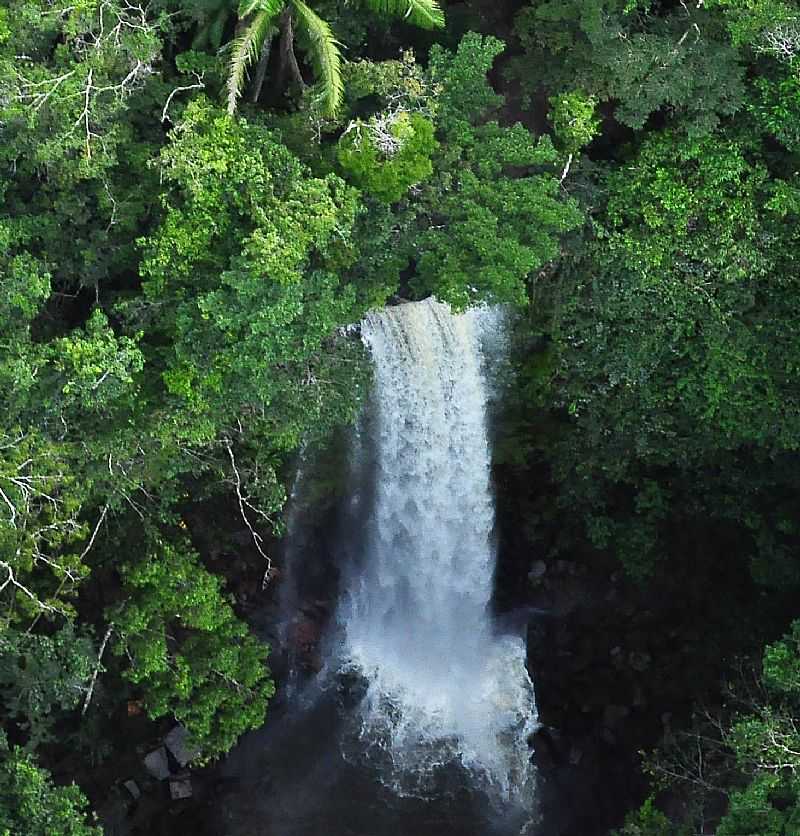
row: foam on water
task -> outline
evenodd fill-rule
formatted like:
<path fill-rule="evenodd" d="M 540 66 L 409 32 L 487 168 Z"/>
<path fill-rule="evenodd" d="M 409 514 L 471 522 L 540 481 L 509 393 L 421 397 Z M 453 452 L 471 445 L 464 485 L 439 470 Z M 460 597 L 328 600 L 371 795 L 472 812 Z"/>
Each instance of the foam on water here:
<path fill-rule="evenodd" d="M 390 781 L 399 792 L 423 793 L 441 765 L 460 763 L 497 798 L 527 802 L 532 794 L 533 776 L 527 739 L 537 723 L 534 691 L 525 666 L 525 645 L 519 637 L 496 635 L 489 610 L 495 557 L 491 538 L 494 516 L 486 419 L 487 386 L 482 374 L 481 330 L 499 328 L 499 318 L 476 311 L 454 316 L 447 305 L 428 300 L 371 312 L 362 324 L 362 335 L 375 364 L 375 425 L 370 434 L 376 472 L 373 502 L 360 543 L 361 559 L 348 581 L 338 614 L 344 629 L 344 664 L 362 673 L 368 685 L 359 710 L 361 740 L 381 750 L 390 763 Z"/>

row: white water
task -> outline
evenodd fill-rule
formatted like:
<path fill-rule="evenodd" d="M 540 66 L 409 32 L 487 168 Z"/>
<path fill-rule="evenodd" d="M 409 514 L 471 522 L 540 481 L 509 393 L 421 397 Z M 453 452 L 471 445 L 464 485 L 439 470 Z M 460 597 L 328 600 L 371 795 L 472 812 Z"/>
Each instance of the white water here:
<path fill-rule="evenodd" d="M 486 384 L 481 374 L 480 331 L 482 321 L 499 328 L 497 319 L 475 312 L 454 316 L 448 306 L 429 300 L 371 312 L 362 324 L 362 335 L 375 363 L 376 427 L 361 444 L 373 444 L 376 470 L 374 501 L 361 544 L 362 555 L 341 606 L 347 664 L 362 672 L 369 686 L 360 708 L 361 739 L 389 756 L 391 767 L 390 783 L 400 792 L 424 793 L 439 766 L 458 761 L 496 797 L 525 802 L 532 793 L 533 776 L 527 739 L 537 722 L 533 688 L 525 667 L 525 649 L 521 638 L 494 633 L 489 608 L 495 556 L 491 540 L 494 516 L 486 422 Z"/>

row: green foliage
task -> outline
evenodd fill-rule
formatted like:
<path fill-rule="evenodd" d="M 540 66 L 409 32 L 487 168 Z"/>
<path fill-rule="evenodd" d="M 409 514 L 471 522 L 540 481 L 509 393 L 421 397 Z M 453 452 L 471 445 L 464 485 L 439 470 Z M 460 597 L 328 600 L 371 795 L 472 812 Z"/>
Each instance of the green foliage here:
<path fill-rule="evenodd" d="M 28 735 L 28 747 L 34 749 L 42 743 L 55 740 L 53 727 L 59 716 L 74 710 L 81 704 L 95 664 L 96 652 L 91 639 L 77 633 L 72 624 L 68 623 L 51 636 L 33 635 L 14 630 L 6 630 L 0 637 L 0 698 L 5 716 L 19 725 Z"/>
<path fill-rule="evenodd" d="M 714 832 L 726 836 L 793 836 L 800 825 L 800 786 L 796 778 L 800 761 L 800 738 L 796 723 L 797 712 L 800 707 L 800 659 L 800 622 L 794 621 L 789 635 L 764 649 L 762 672 L 744 669 L 730 682 L 726 696 L 737 708 L 732 712 L 719 708 L 717 717 L 706 711 L 702 712 L 711 722 L 683 736 L 683 744 L 674 739 L 666 742 L 648 765 L 648 771 L 657 776 L 664 787 L 687 788 L 694 795 L 698 811 L 718 807 L 718 786 L 728 797 L 727 809 Z M 694 781 L 694 763 L 703 763 L 703 782 Z M 686 825 L 688 832 L 693 832 L 691 816 Z"/>
<path fill-rule="evenodd" d="M 438 106 L 442 131 L 448 140 L 458 140 L 464 133 L 467 140 L 473 124 L 483 121 L 502 104 L 503 99 L 492 88 L 487 79 L 495 60 L 504 50 L 503 42 L 491 36 L 483 37 L 475 33 L 468 33 L 460 42 L 455 53 L 449 52 L 438 46 L 432 50 L 428 73 L 434 85 L 439 89 Z"/>
<path fill-rule="evenodd" d="M 86 533 L 78 518 L 84 492 L 76 480 L 76 475 L 68 470 L 68 460 L 61 446 L 48 440 L 40 433 L 13 428 L 1 434 L 3 448 L 0 452 L 0 486 L 2 505 L 0 520 L 0 565 L 2 593 L 8 606 L 7 617 L 13 622 L 33 617 L 43 612 L 70 614 L 72 610 L 69 598 L 87 571 L 70 547 Z"/>
<path fill-rule="evenodd" d="M 678 832 L 670 823 L 666 816 L 657 809 L 652 798 L 648 798 L 639 810 L 629 813 L 621 830 L 612 832 L 612 836 L 678 836 Z"/>
<path fill-rule="evenodd" d="M 0 47 L 0 87 L 6 92 L 0 101 L 0 123 L 4 124 L 0 159 L 5 173 L 0 184 L 4 207 L 0 213 L 5 258 L 24 257 L 27 269 L 51 278 L 54 290 L 69 298 L 82 286 L 96 289 L 119 270 L 130 270 L 136 261 L 132 243 L 153 196 L 152 184 L 141 170 L 149 136 L 158 136 L 158 127 L 143 128 L 142 116 L 155 116 L 154 95 L 160 85 L 156 70 L 168 21 L 130 4 L 95 0 L 79 3 L 13 0 L 7 7 L 10 36 Z"/>
<path fill-rule="evenodd" d="M 445 22 L 444 14 L 438 4 L 432 0 L 380 0 L 371 0 L 367 5 L 370 9 L 390 17 L 406 19 L 412 24 L 424 29 L 434 29 L 443 27 Z"/>
<path fill-rule="evenodd" d="M 342 373 L 349 373 L 351 345 L 333 340 L 335 329 L 358 314 L 355 290 L 342 284 L 332 268 L 352 232 L 358 210 L 356 193 L 335 176 L 313 177 L 266 128 L 231 119 L 200 100 L 187 109 L 186 117 L 161 157 L 162 174 L 170 189 L 161 226 L 145 243 L 145 293 L 157 317 L 156 326 L 169 341 L 164 378 L 169 394 L 181 401 L 181 433 L 196 442 L 211 440 L 234 412 L 268 426 L 270 444 L 281 451 L 295 448 L 306 430 L 353 414 L 352 391 L 340 382 Z"/>
<path fill-rule="evenodd" d="M 318 79 L 314 93 L 314 100 L 321 115 L 330 118 L 335 117 L 341 105 L 343 94 L 343 87 L 341 67 L 342 62 L 339 45 L 329 24 L 315 13 L 312 9 L 300 0 L 290 0 L 297 21 L 302 27 L 305 39 L 309 46 L 310 59 Z"/>
<path fill-rule="evenodd" d="M 77 5 L 60 0 L 54 3 L 25 0 L 11 0 L 7 20 L 12 29 L 0 55 L 0 75 L 10 85 L 2 106 L 3 120 L 9 129 L 4 141 L 6 155 L 18 153 L 15 144 L 23 144 L 31 155 L 24 161 L 27 171 L 46 165 L 54 176 L 78 180 L 98 175 L 115 163 L 115 152 L 129 130 L 119 118 L 126 108 L 126 98 L 136 94 L 152 75 L 160 50 L 159 31 L 164 22 L 129 4 L 88 0 Z M 31 141 L 37 133 L 40 142 Z"/>
<path fill-rule="evenodd" d="M 763 676 L 765 684 L 774 692 L 800 699 L 800 621 L 795 621 L 791 627 L 791 632 L 780 641 L 765 648 L 763 663 Z"/>
<path fill-rule="evenodd" d="M 244 84 L 247 67 L 258 57 L 264 43 L 274 32 L 273 21 L 283 5 L 277 2 L 244 3 L 242 11 L 246 22 L 241 28 L 241 33 L 231 43 L 228 48 L 230 54 L 227 84 L 227 105 L 228 113 L 234 115 Z M 332 91 L 332 95 L 336 95 L 336 91 Z"/>
<path fill-rule="evenodd" d="M 576 431 L 554 457 L 571 502 L 585 507 L 594 526 L 594 545 L 615 549 L 635 574 L 646 573 L 657 555 L 663 523 L 671 512 L 677 476 L 661 486 L 659 502 L 640 505 L 647 469 L 676 468 L 691 482 L 709 460 L 721 479 L 693 490 L 687 513 L 694 514 L 707 491 L 714 492 L 714 512 L 763 532 L 763 507 L 748 505 L 735 472 L 739 448 L 757 446 L 768 455 L 799 448 L 800 424 L 785 417 L 796 413 L 795 361 L 800 355 L 791 313 L 798 275 L 785 256 L 796 246 L 796 227 L 779 220 L 769 207 L 770 183 L 766 165 L 754 160 L 750 146 L 714 135 L 688 141 L 677 132 L 652 133 L 631 160 L 605 180 L 608 202 L 603 221 L 598 220 L 589 258 L 567 272 L 558 317 L 559 362 L 553 379 L 557 400 L 574 418 Z M 758 561 L 793 572 L 789 552 L 781 558 L 783 536 L 794 528 L 776 527 L 776 540 L 758 538 Z M 622 490 L 629 513 L 611 520 L 607 510 L 611 484 Z"/>
<path fill-rule="evenodd" d="M 796 724 L 797 711 L 800 706 L 800 621 L 794 621 L 789 634 L 779 641 L 765 648 L 763 659 L 763 679 L 766 701 L 751 705 L 751 713 L 737 718 L 728 733 L 728 741 L 743 775 L 750 782 L 741 790 L 731 792 L 729 809 L 717 832 L 726 836 L 742 834 L 773 834 L 783 836 L 795 833 L 800 825 L 800 785 L 796 778 L 800 762 L 800 736 Z"/>
<path fill-rule="evenodd" d="M 747 105 L 764 132 L 774 137 L 790 151 L 796 153 L 800 152 L 800 74 L 796 71 L 782 74 L 775 78 L 764 76 L 755 79 L 754 84 L 758 96 Z"/>
<path fill-rule="evenodd" d="M 785 813 L 778 810 L 770 803 L 773 792 L 781 783 L 779 777 L 764 775 L 752 782 L 744 791 L 732 793 L 729 810 L 716 831 L 719 836 L 785 836 L 795 831 L 786 829 L 787 822 Z"/>
<path fill-rule="evenodd" d="M 270 42 L 277 26 L 281 28 L 281 52 L 292 50 L 290 21 L 297 23 L 301 40 L 314 70 L 317 81 L 313 100 L 319 115 L 325 119 L 335 119 L 341 109 L 344 93 L 341 47 L 329 23 L 317 14 L 315 10 L 301 0 L 243 0 L 239 8 L 239 33 L 231 44 L 227 101 L 229 114 L 235 113 L 244 84 L 246 69 Z M 441 28 L 444 24 L 444 16 L 436 0 L 368 0 L 363 6 L 369 11 L 385 16 L 401 18 L 424 29 Z"/>
<path fill-rule="evenodd" d="M 726 24 L 736 45 L 748 46 L 756 52 L 765 53 L 781 60 L 791 60 L 800 44 L 800 32 L 796 5 L 788 0 L 710 0 L 707 6 L 720 8 L 724 13 Z"/>
<path fill-rule="evenodd" d="M 502 99 L 490 87 L 486 76 L 503 47 L 497 39 L 470 34 L 462 40 L 455 55 L 436 47 L 432 51 L 429 71 L 432 84 L 442 89 L 436 104 L 441 149 L 434 157 L 434 175 L 421 192 L 421 214 L 427 221 L 417 238 L 418 275 L 413 284 L 419 294 L 431 293 L 459 308 L 481 299 L 525 305 L 529 275 L 559 254 L 559 234 L 578 226 L 582 218 L 575 203 L 562 197 L 553 165 L 557 156 L 548 138 L 535 139 L 521 124 L 506 127 L 489 118 Z"/>
<path fill-rule="evenodd" d="M 339 140 L 338 161 L 354 185 L 384 202 L 393 203 L 405 196 L 410 188 L 417 185 L 432 174 L 431 155 L 437 147 L 433 124 L 421 114 L 402 111 L 379 119 L 374 118 L 367 123 L 354 123 L 351 129 Z"/>
<path fill-rule="evenodd" d="M 411 112 L 433 115 L 437 107 L 436 98 L 440 90 L 430 83 L 424 68 L 418 63 L 412 50 L 404 50 L 398 60 L 375 61 L 363 60 L 349 62 L 344 69 L 346 84 L 345 96 L 349 111 L 354 112 L 360 105 L 361 100 L 377 96 L 381 103 L 375 108 L 377 112 L 388 110 L 392 104 Z"/>
<path fill-rule="evenodd" d="M 120 408 L 122 401 L 135 394 L 135 376 L 143 370 L 144 360 L 135 340 L 124 336 L 118 338 L 109 326 L 107 317 L 99 310 L 95 310 L 89 318 L 83 333 L 73 332 L 68 336 L 53 341 L 52 347 L 53 355 L 52 366 L 58 377 L 63 409 L 73 411 L 78 410 L 88 413 L 104 412 L 106 419 L 111 408 Z"/>
<path fill-rule="evenodd" d="M 245 625 L 237 619 L 221 592 L 221 581 L 201 567 L 196 554 L 185 546 L 175 546 L 156 537 L 145 560 L 122 569 L 126 599 L 107 613 L 117 634 L 116 653 L 131 660 L 124 676 L 142 688 L 149 716 L 156 718 L 170 714 L 185 726 L 204 759 L 215 757 L 228 751 L 242 733 L 263 723 L 268 700 L 275 691 L 265 663 L 269 648 L 250 635 Z"/>
<path fill-rule="evenodd" d="M 513 356 L 520 369 L 505 465 L 550 473 L 552 491 L 544 491 L 522 527 L 543 529 L 552 549 L 609 550 L 642 582 L 668 557 L 676 558 L 676 531 L 724 532 L 739 548 L 725 560 L 748 562 L 765 595 L 800 585 L 797 4 L 787 0 L 532 0 L 515 21 L 516 47 L 503 66 L 520 84 L 491 84 L 504 45 L 492 35 L 467 34 L 452 50 L 422 37 L 425 63 L 402 51 L 403 21 L 431 31 L 444 25 L 434 1 L 159 0 L 143 7 L 117 0 L 10 0 L 0 9 L 0 695 L 4 720 L 15 740 L 56 762 L 65 742 L 94 735 L 77 714 L 97 659 L 93 640 L 103 606 L 113 639 L 97 673 L 142 695 L 151 717 L 182 721 L 209 759 L 261 722 L 272 690 L 267 651 L 236 617 L 220 580 L 201 563 L 178 512 L 198 500 L 228 494 L 263 558 L 265 536 L 280 532 L 288 458 L 302 441 L 314 444 L 357 415 L 370 375 L 358 342 L 346 328 L 393 294 L 436 295 L 460 308 L 477 301 L 505 302 L 521 307 Z M 724 721 L 730 808 L 718 832 L 791 834 L 797 831 L 800 626 L 766 649 L 758 699 Z M 0 833 L 87 833 L 84 800 L 76 788 L 57 789 L 30 757 L 15 749 L 0 767 Z M 211 102 L 224 101 L 233 112 L 254 63 L 300 95 L 289 100 L 273 89 L 261 99 L 287 112 L 270 112 L 254 101 L 240 120 Z M 628 818 L 622 833 L 678 833 L 650 801 Z M 487 33 L 494 13 L 467 7 L 442 41 L 454 45 L 469 16 Z M 713 547 L 698 558 L 697 577 L 714 577 Z M 553 141 L 525 127 L 540 124 L 548 100 Z M 507 116 L 536 101 L 533 113 L 510 125 Z M 102 717 L 102 684 L 87 722 Z"/>
<path fill-rule="evenodd" d="M 551 109 L 548 115 L 559 143 L 568 153 L 577 153 L 580 149 L 589 144 L 599 131 L 600 121 L 596 116 L 596 109 L 597 101 L 595 97 L 587 95 L 581 91 L 573 91 L 549 98 Z"/>
<path fill-rule="evenodd" d="M 552 90 L 564 92 L 578 88 L 602 101 L 618 101 L 615 114 L 621 123 L 640 130 L 652 114 L 662 110 L 679 116 L 692 133 L 699 134 L 714 128 L 720 119 L 738 112 L 744 99 L 743 68 L 736 50 L 728 43 L 727 33 L 719 15 L 708 11 L 703 4 L 687 4 L 661 16 L 649 10 L 650 3 L 627 3 L 622 0 L 536 0 L 518 14 L 515 30 L 527 54 L 512 64 L 512 70 L 531 96 L 542 81 Z M 543 67 L 543 76 L 532 75 L 525 69 L 531 65 Z"/>
<path fill-rule="evenodd" d="M 58 787 L 54 785 L 49 774 L 38 766 L 31 755 L 17 748 L 0 753 L 0 835 L 9 836 L 102 836 L 102 829 L 90 823 L 86 812 L 87 800 L 76 785 Z"/>

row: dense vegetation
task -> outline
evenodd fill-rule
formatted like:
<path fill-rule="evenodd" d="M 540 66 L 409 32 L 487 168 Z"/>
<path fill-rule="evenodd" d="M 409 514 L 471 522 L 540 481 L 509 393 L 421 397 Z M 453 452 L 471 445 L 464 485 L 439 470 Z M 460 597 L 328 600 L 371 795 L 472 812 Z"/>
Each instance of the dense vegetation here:
<path fill-rule="evenodd" d="M 262 724 L 273 689 L 265 645 L 253 635 L 193 538 L 190 509 L 209 500 L 239 516 L 268 583 L 275 573 L 269 544 L 280 533 L 289 459 L 303 439 L 322 438 L 356 415 L 369 375 L 360 349 L 343 328 L 391 298 L 435 295 L 459 308 L 484 299 L 518 308 L 514 360 L 519 374 L 508 408 L 508 460 L 520 470 L 544 465 L 554 486 L 546 523 L 560 531 L 555 551 L 584 548 L 611 554 L 643 585 L 667 565 L 694 572 L 675 550 L 677 528 L 738 545 L 728 554 L 709 547 L 703 561 L 738 561 L 749 568 L 753 592 L 769 603 L 800 591 L 800 263 L 800 10 L 793 0 L 534 0 L 518 5 L 467 3 L 440 8 L 432 1 L 305 4 L 300 0 L 169 0 L 5 0 L 0 8 L 0 620 L 0 710 L 5 730 L 0 755 L 0 833 L 97 833 L 79 788 L 56 785 L 50 773 L 68 747 L 102 761 L 120 705 L 140 699 L 150 719 L 174 718 L 186 726 L 204 761 L 224 755 L 244 731 Z M 669 777 L 690 802 L 673 822 L 650 799 L 623 826 L 624 836 L 693 833 L 712 798 L 724 797 L 718 834 L 795 834 L 800 826 L 800 627 L 800 610 L 754 636 L 755 692 L 731 682 L 732 697 L 685 738 L 714 768 L 699 781 L 678 741 L 667 741 L 647 762 L 655 777 Z"/>

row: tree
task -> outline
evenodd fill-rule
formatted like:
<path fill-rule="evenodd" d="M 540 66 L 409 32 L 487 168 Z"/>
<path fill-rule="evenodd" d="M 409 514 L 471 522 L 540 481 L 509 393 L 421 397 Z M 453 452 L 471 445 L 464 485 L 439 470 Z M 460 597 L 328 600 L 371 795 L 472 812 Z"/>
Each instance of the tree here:
<path fill-rule="evenodd" d="M 160 161 L 169 188 L 162 225 L 144 244 L 147 307 L 154 313 L 153 330 L 160 332 L 169 348 L 161 353 L 168 396 L 179 406 L 178 432 L 191 443 L 209 443 L 222 431 L 234 437 L 235 419 L 255 432 L 260 426 L 266 451 L 284 452 L 296 448 L 307 429 L 323 430 L 353 415 L 358 398 L 350 383 L 359 349 L 350 341 L 336 338 L 336 329 L 361 314 L 356 288 L 342 284 L 338 272 L 352 257 L 347 247 L 358 211 L 357 193 L 336 176 L 314 177 L 269 131 L 258 125 L 231 121 L 207 102 L 197 101 L 186 110 L 186 117 Z"/>
<path fill-rule="evenodd" d="M 656 808 L 652 798 L 648 798 L 639 810 L 629 813 L 621 830 L 612 832 L 612 836 L 679 836 L 678 832 L 671 824 L 665 815 Z"/>
<path fill-rule="evenodd" d="M 339 141 L 337 156 L 340 165 L 350 180 L 368 194 L 388 203 L 396 202 L 407 195 L 409 188 L 416 186 L 429 177 L 433 170 L 431 155 L 437 146 L 434 136 L 434 125 L 421 114 L 402 111 L 383 117 L 373 118 L 366 124 L 353 123 Z"/>
<path fill-rule="evenodd" d="M 0 759 L 0 835 L 5 836 L 86 836 L 102 836 L 102 829 L 90 823 L 86 810 L 88 803 L 84 795 L 75 784 L 62 787 L 55 786 L 49 774 L 37 765 L 32 755 L 25 753 L 17 747 L 9 751 L 4 741 L 4 750 Z"/>
<path fill-rule="evenodd" d="M 97 654 L 93 643 L 88 637 L 77 632 L 72 623 L 68 622 L 51 636 L 30 634 L 8 628 L 0 637 L 0 696 L 7 721 L 15 722 L 28 736 L 26 748 L 33 750 L 43 743 L 54 742 L 53 726 L 57 720 L 75 709 L 83 702 Z"/>
<path fill-rule="evenodd" d="M 721 118 L 730 117 L 742 107 L 745 92 L 743 60 L 730 42 L 727 30 L 719 12 L 706 9 L 707 4 L 682 4 L 680 8 L 659 4 L 621 0 L 535 0 L 518 14 L 514 29 L 525 50 L 525 55 L 511 63 L 511 70 L 530 97 L 541 84 L 551 93 L 563 93 L 576 89 L 614 104 L 616 120 L 635 129 L 642 129 L 650 116 L 660 111 L 678 118 L 690 132 L 698 135 L 714 128 Z M 529 66 L 542 67 L 540 73 L 529 73 Z"/>
<path fill-rule="evenodd" d="M 735 44 L 749 47 L 756 53 L 768 55 L 781 61 L 791 62 L 800 51 L 800 18 L 795 4 L 782 0 L 712 0 L 708 5 L 722 10 L 733 40 Z"/>
<path fill-rule="evenodd" d="M 597 99 L 592 96 L 587 96 L 579 90 L 551 97 L 549 101 L 551 108 L 548 115 L 559 143 L 568 154 L 572 155 L 591 142 L 599 133 L 600 121 L 596 115 Z"/>
<path fill-rule="evenodd" d="M 789 559 L 795 491 L 791 460 L 782 456 L 798 449 L 800 434 L 794 377 L 800 351 L 792 315 L 798 273 L 786 254 L 794 250 L 797 230 L 770 208 L 775 184 L 752 146 L 715 135 L 687 142 L 678 132 L 653 133 L 629 162 L 604 180 L 609 198 L 604 221 L 598 222 L 590 258 L 562 271 L 555 337 L 559 357 L 553 379 L 559 404 L 573 416 L 576 431 L 555 456 L 560 480 L 572 501 L 586 508 L 592 538 L 598 546 L 613 548 L 642 567 L 658 549 L 659 532 L 682 491 L 687 500 L 686 514 L 694 515 L 698 506 L 760 533 L 753 566 L 764 580 L 775 570 L 771 583 L 788 582 L 795 574 Z M 761 501 L 773 479 L 784 485 L 785 507 Z M 746 482 L 734 475 L 754 450 Z M 763 515 L 776 513 L 780 519 L 762 527 Z M 611 500 L 617 505 L 615 515 L 604 512 Z M 624 496 L 630 515 L 619 513 Z M 707 474 L 693 489 L 701 469 Z"/>
<path fill-rule="evenodd" d="M 790 152 L 796 154 L 800 153 L 800 72 L 782 67 L 767 74 L 757 77 L 753 83 L 755 94 L 748 104 L 748 108 L 755 118 L 758 125 L 764 133 L 775 138 Z"/>
<path fill-rule="evenodd" d="M 228 82 L 227 108 L 230 114 L 234 113 L 243 88 L 246 68 L 261 52 L 262 70 L 259 75 L 262 79 L 276 27 L 280 32 L 281 67 L 288 67 L 299 87 L 305 87 L 294 53 L 295 27 L 304 42 L 317 79 L 316 99 L 321 113 L 324 117 L 334 117 L 342 104 L 343 89 L 340 47 L 329 24 L 316 14 L 313 9 L 301 0 L 243 0 L 238 11 L 238 33 L 231 46 Z M 436 0 L 367 0 L 365 7 L 373 13 L 405 19 L 414 25 L 427 29 L 443 27 L 444 18 Z"/>
<path fill-rule="evenodd" d="M 693 825 L 707 819 L 705 808 L 714 809 L 720 796 L 727 801 L 727 808 L 714 832 L 722 836 L 792 836 L 800 824 L 800 730 L 797 723 L 797 713 L 800 703 L 800 622 L 794 621 L 787 635 L 764 649 L 762 663 L 753 670 L 744 670 L 732 680 L 724 705 L 713 714 L 705 710 L 706 721 L 703 727 L 665 743 L 647 759 L 647 770 L 658 779 L 661 788 L 691 786 L 696 803 L 688 805 L 689 814 L 681 829 L 652 807 L 649 812 L 663 824 L 663 833 L 695 832 Z"/>
<path fill-rule="evenodd" d="M 420 228 L 413 245 L 418 272 L 412 284 L 420 295 L 432 293 L 460 308 L 481 299 L 525 305 L 529 276 L 560 253 L 558 235 L 576 227 L 583 219 L 575 203 L 562 194 L 555 170 L 557 155 L 548 137 L 535 138 L 520 124 L 502 126 L 491 118 L 502 100 L 491 88 L 486 77 L 504 45 L 496 39 L 471 33 L 463 38 L 455 55 L 435 46 L 431 53 L 429 72 L 432 85 L 440 89 L 436 113 L 440 149 L 433 157 L 434 176 L 422 186 L 419 209 Z"/>
<path fill-rule="evenodd" d="M 0 156 L 4 173 L 0 189 L 3 199 L 2 220 L 10 238 L 10 255 L 21 254 L 38 261 L 38 272 L 49 274 L 61 306 L 86 287 L 99 294 L 101 285 L 112 276 L 135 268 L 134 241 L 154 191 L 142 188 L 148 141 L 158 142 L 158 121 L 139 120 L 142 115 L 154 116 L 160 109 L 151 97 L 160 86 L 158 71 L 166 18 L 153 16 L 148 8 L 130 3 L 93 0 L 76 4 L 65 1 L 13 0 L 6 8 L 8 35 L 0 44 L 0 118 L 5 130 Z"/>
<path fill-rule="evenodd" d="M 265 660 L 270 648 L 258 641 L 236 617 L 221 592 L 220 580 L 206 571 L 186 544 L 172 544 L 153 534 L 145 559 L 122 568 L 125 598 L 107 613 L 115 632 L 115 653 L 131 660 L 124 677 L 142 688 L 148 713 L 154 719 L 170 714 L 186 727 L 203 760 L 227 753 L 242 733 L 261 724 L 274 689 Z"/>

